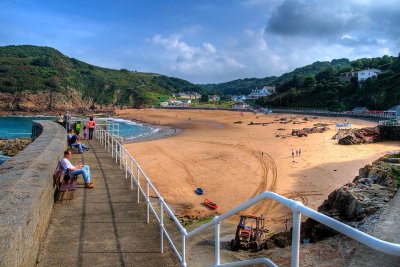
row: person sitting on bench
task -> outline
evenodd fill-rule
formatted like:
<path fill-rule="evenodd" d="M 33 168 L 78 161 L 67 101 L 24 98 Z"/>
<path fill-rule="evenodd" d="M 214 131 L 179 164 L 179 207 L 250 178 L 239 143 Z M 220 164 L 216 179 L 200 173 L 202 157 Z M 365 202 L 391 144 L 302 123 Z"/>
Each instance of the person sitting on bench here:
<path fill-rule="evenodd" d="M 80 137 L 80 133 L 78 130 L 70 139 L 70 140 L 71 147 L 77 147 L 79 153 L 84 153 L 82 152 L 86 151 L 90 149 L 86 147 L 86 146 L 79 141 Z"/>
<path fill-rule="evenodd" d="M 72 136 L 74 135 L 74 130 L 72 129 L 70 129 L 67 135 L 67 140 L 69 147 L 71 145 L 70 141 Z"/>
<path fill-rule="evenodd" d="M 89 166 L 85 165 L 79 165 L 75 166 L 71 164 L 72 163 L 68 160 L 71 158 L 72 154 L 70 150 L 65 150 L 64 153 L 64 157 L 60 160 L 60 164 L 66 174 L 67 173 L 69 169 L 71 171 L 71 175 L 78 176 L 76 175 L 82 174 L 85 183 L 85 187 L 91 189 L 95 187 L 91 181 L 90 173 L 90 169 Z"/>

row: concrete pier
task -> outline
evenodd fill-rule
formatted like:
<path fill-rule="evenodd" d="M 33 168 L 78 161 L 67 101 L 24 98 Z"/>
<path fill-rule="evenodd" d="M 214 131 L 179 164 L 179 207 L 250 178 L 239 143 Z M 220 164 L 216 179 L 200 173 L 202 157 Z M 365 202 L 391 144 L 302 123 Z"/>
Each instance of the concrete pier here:
<path fill-rule="evenodd" d="M 94 190 L 84 188 L 82 176 L 78 177 L 78 187 L 74 194 L 73 200 L 54 204 L 49 228 L 38 259 L 38 266 L 180 266 L 168 244 L 164 240 L 164 253 L 160 253 L 160 230 L 156 221 L 150 216 L 151 220 L 149 225 L 146 221 L 146 209 L 145 202 L 137 203 L 136 190 L 131 190 L 129 180 L 125 179 L 125 174 L 111 157 L 97 141 L 89 141 L 88 145 L 91 149 L 83 154 L 72 154 L 72 164 L 84 164 L 90 166 L 92 179 L 95 186 Z"/>

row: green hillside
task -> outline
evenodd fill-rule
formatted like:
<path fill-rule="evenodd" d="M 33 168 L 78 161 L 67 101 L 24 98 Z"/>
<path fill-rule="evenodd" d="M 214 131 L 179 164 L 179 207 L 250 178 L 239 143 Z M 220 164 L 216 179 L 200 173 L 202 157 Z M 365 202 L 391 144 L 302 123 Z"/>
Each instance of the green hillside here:
<path fill-rule="evenodd" d="M 384 56 L 376 58 L 365 58 L 352 61 L 348 67 L 339 68 L 329 67 L 313 75 L 295 75 L 290 79 L 282 83 L 277 85 L 277 94 L 264 98 L 258 99 L 257 104 L 264 106 L 275 107 L 293 107 L 324 108 L 341 111 L 346 110 L 350 110 L 356 106 L 365 106 L 370 109 L 383 110 L 400 103 L 400 61 L 399 57 Z M 345 71 L 365 69 L 367 68 L 377 68 L 384 71 L 378 77 L 366 80 L 364 83 L 358 83 L 356 78 L 352 78 L 351 82 L 347 83 L 338 82 L 340 73 Z"/>
<path fill-rule="evenodd" d="M 53 48 L 24 45 L 22 46 L 8 46 L 0 47 L 0 92 L 16 94 L 25 91 L 34 92 L 58 92 L 62 93 L 69 89 L 76 91 L 84 99 L 92 99 L 95 104 L 108 105 L 112 104 L 133 106 L 137 107 L 145 105 L 158 103 L 158 97 L 180 91 L 202 91 L 200 87 L 184 80 L 151 73 L 145 73 L 129 71 L 125 69 L 117 70 L 103 68 L 91 65 L 73 58 L 69 58 Z"/>
<path fill-rule="evenodd" d="M 280 85 L 285 86 L 285 83 L 291 80 L 296 76 L 301 77 L 312 76 L 328 68 L 341 69 L 350 67 L 350 61 L 347 59 L 337 59 L 330 62 L 328 61 L 321 62 L 319 61 L 303 67 L 297 68 L 293 71 L 284 74 L 278 77 L 274 76 L 262 78 L 252 78 L 240 79 L 218 84 L 206 84 L 201 86 L 209 91 L 222 94 L 229 95 L 249 94 L 253 90 L 261 87 L 265 85 Z"/>

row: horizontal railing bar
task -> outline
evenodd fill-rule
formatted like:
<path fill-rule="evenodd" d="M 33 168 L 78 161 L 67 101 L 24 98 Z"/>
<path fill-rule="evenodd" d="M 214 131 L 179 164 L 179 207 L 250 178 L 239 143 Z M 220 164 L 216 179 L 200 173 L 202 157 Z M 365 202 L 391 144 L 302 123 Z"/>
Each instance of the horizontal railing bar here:
<path fill-rule="evenodd" d="M 397 244 L 378 239 L 359 230 L 351 227 L 323 214 L 309 208 L 303 205 L 299 205 L 296 209 L 301 213 L 335 230 L 356 240 L 361 243 L 370 247 L 374 249 L 391 255 L 400 256 L 400 244 Z"/>

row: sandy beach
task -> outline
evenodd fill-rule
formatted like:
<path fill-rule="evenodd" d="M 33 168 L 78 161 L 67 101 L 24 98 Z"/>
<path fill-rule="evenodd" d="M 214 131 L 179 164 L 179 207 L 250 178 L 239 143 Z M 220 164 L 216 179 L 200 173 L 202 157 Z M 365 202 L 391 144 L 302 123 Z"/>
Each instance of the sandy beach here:
<path fill-rule="evenodd" d="M 219 204 L 218 213 L 225 212 L 246 200 L 264 191 L 272 191 L 300 201 L 313 208 L 317 208 L 328 195 L 333 190 L 354 179 L 360 168 L 391 151 L 399 150 L 399 142 L 387 142 L 365 145 L 345 146 L 339 145 L 331 138 L 336 132 L 335 123 L 344 122 L 344 118 L 321 117 L 305 121 L 303 115 L 277 114 L 258 114 L 227 111 L 183 110 L 164 110 L 143 109 L 139 110 L 122 110 L 118 112 L 120 118 L 149 122 L 183 130 L 180 134 L 157 140 L 149 140 L 125 145 L 139 163 L 167 202 L 171 204 L 177 214 L 181 216 L 203 217 L 215 214 L 202 204 L 204 198 L 209 198 Z M 265 202 L 252 207 L 246 212 L 265 215 L 272 229 L 282 229 L 286 218 L 291 218 L 287 209 L 276 203 Z M 329 124 L 330 130 L 323 133 L 310 134 L 306 137 L 276 137 L 277 134 L 288 135 L 293 128 L 311 127 L 318 123 Z M 375 123 L 353 119 L 345 119 L 355 128 L 377 125 Z M 202 187 L 205 191 L 205 196 L 197 196 L 194 192 L 195 187 Z M 301 156 L 291 157 L 291 149 L 302 150 Z M 287 118 L 290 123 L 280 123 L 280 118 Z M 269 123 L 264 125 L 247 125 L 251 122 L 256 123 Z"/>

